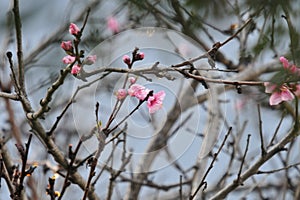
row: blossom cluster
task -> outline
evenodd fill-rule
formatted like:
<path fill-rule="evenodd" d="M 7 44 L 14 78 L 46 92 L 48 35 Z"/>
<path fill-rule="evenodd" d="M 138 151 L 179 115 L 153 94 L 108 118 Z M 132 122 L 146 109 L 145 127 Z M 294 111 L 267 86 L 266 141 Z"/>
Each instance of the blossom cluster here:
<path fill-rule="evenodd" d="M 78 45 L 78 42 L 81 36 L 81 32 L 77 25 L 73 23 L 71 23 L 69 27 L 69 33 L 75 37 L 75 38 L 73 41 L 73 42 L 69 40 L 70 41 L 62 41 L 60 46 L 68 55 L 64 57 L 63 56 L 62 62 L 66 64 L 73 64 L 71 71 L 72 74 L 76 76 L 81 70 L 83 65 L 90 65 L 94 64 L 97 58 L 96 55 L 93 55 L 87 56 L 85 60 L 83 61 L 80 60 L 81 57 L 84 57 L 83 52 L 82 50 L 78 56 L 78 52 L 75 51 L 75 45 Z M 76 64 L 74 63 L 77 62 Z"/>
<path fill-rule="evenodd" d="M 163 90 L 153 94 L 154 95 L 148 95 L 151 94 L 151 90 L 141 85 L 136 83 L 136 78 L 132 77 L 131 77 L 127 80 L 130 82 L 130 86 L 127 90 L 125 89 L 119 89 L 115 94 L 118 100 L 122 100 L 126 98 L 128 95 L 132 97 L 134 97 L 142 101 L 146 100 L 147 96 L 148 96 L 147 102 L 147 106 L 149 111 L 149 113 L 153 114 L 154 113 L 158 110 L 162 108 L 163 104 L 164 96 L 165 98 L 165 93 Z"/>
<path fill-rule="evenodd" d="M 132 77 L 129 77 L 128 80 L 130 84 L 128 89 L 124 89 L 124 88 L 118 90 L 115 94 L 118 100 L 122 100 L 126 98 L 128 95 L 132 97 L 134 97 L 140 100 L 141 101 L 147 101 L 147 106 L 149 110 L 149 113 L 152 114 L 156 112 L 158 110 L 162 108 L 163 102 L 165 96 L 165 92 L 164 91 L 160 91 L 156 93 L 154 93 L 149 89 L 141 85 L 136 83 L 136 78 Z M 124 55 L 122 59 L 124 63 L 129 67 L 130 69 L 135 61 L 143 60 L 145 56 L 143 52 L 138 52 L 137 48 L 133 53 L 133 55 L 132 60 L 128 55 Z"/>
<path fill-rule="evenodd" d="M 279 84 L 269 82 L 265 82 L 264 84 L 266 93 L 271 93 L 270 99 L 269 100 L 269 104 L 272 105 L 277 105 L 284 101 L 288 101 L 292 100 L 296 97 L 300 97 L 300 84 L 296 82 L 300 80 L 300 69 L 296 65 L 290 64 L 288 60 L 284 57 L 280 57 L 280 61 L 283 65 L 284 73 L 288 75 L 285 81 L 285 82 Z M 291 80 L 295 82 L 289 82 L 288 78 L 293 77 Z"/>

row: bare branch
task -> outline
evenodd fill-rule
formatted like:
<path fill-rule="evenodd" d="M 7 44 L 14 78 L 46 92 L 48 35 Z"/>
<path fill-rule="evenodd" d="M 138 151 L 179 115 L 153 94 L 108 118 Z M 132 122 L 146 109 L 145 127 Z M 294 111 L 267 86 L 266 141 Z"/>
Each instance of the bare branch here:
<path fill-rule="evenodd" d="M 260 109 L 260 105 L 258 103 L 257 107 L 258 111 L 258 118 L 259 122 L 258 120 L 259 126 L 260 141 L 261 143 L 261 151 L 262 157 L 265 155 L 266 151 L 264 147 L 264 140 L 263 135 L 262 124 L 261 113 Z"/>
<path fill-rule="evenodd" d="M 25 92 L 25 86 L 24 67 L 23 58 L 22 39 L 22 26 L 20 13 L 19 8 L 19 2 L 18 0 L 14 0 L 14 8 L 13 8 L 15 23 L 16 34 L 17 46 L 18 66 L 18 83 L 22 92 Z"/>
<path fill-rule="evenodd" d="M 232 127 L 230 127 L 222 142 L 222 143 L 217 151 L 213 156 L 213 158 L 211 162 L 202 179 L 197 188 L 194 192 L 190 197 L 190 198 L 188 199 L 193 200 L 199 191 L 202 186 L 205 185 L 205 180 L 207 176 L 213 167 L 214 164 L 219 154 L 223 148 L 228 137 L 231 133 L 232 131 Z"/>

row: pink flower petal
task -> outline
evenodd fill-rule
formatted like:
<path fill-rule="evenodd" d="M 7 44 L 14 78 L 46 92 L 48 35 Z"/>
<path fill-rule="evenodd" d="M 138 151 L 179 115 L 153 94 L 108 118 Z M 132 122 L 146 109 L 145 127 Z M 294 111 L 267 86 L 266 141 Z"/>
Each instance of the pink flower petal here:
<path fill-rule="evenodd" d="M 293 94 L 290 90 L 286 89 L 288 90 L 281 91 L 281 95 L 280 93 L 282 101 L 289 101 L 294 99 L 294 95 Z"/>
<path fill-rule="evenodd" d="M 144 100 L 148 94 L 150 90 L 145 88 L 144 86 L 137 84 L 132 84 L 128 90 L 128 94 L 131 96 L 133 96 L 139 99 L 140 100 Z"/>
<path fill-rule="evenodd" d="M 152 114 L 156 112 L 158 110 L 162 108 L 163 102 L 165 96 L 165 92 L 164 91 L 160 91 L 160 92 L 154 94 L 148 98 L 147 104 L 149 111 L 150 114 Z"/>
<path fill-rule="evenodd" d="M 280 92 L 276 92 L 274 93 L 270 96 L 269 103 L 271 105 L 277 105 L 282 102 L 281 93 Z"/>

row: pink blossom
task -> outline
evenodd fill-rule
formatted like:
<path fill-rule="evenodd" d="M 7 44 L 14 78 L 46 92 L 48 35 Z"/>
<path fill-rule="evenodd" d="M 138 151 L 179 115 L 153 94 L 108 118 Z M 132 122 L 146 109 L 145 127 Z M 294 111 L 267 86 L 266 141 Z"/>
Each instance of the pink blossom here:
<path fill-rule="evenodd" d="M 127 96 L 127 92 L 126 89 L 120 89 L 116 92 L 116 96 L 118 100 L 122 100 L 123 99 Z"/>
<path fill-rule="evenodd" d="M 282 102 L 285 101 L 289 101 L 293 99 L 294 99 L 294 97 L 290 90 L 283 90 L 285 91 L 276 92 L 272 93 L 272 94 L 269 100 L 269 104 L 272 105 L 277 105 Z"/>
<path fill-rule="evenodd" d="M 289 67 L 289 63 L 287 59 L 285 57 L 281 56 L 280 59 L 279 59 L 282 64 L 283 64 L 284 68 L 288 69 Z"/>
<path fill-rule="evenodd" d="M 119 24 L 116 18 L 112 16 L 108 17 L 107 21 L 107 25 L 108 29 L 112 31 L 114 33 L 118 33 L 119 31 Z"/>
<path fill-rule="evenodd" d="M 69 27 L 69 33 L 73 35 L 79 35 L 77 34 L 81 31 L 80 30 L 76 24 L 72 23 L 71 23 Z"/>
<path fill-rule="evenodd" d="M 162 108 L 163 102 L 165 96 L 165 92 L 163 91 L 159 91 L 148 98 L 147 104 L 149 111 L 150 114 L 154 113 L 158 110 Z"/>
<path fill-rule="evenodd" d="M 77 64 L 73 65 L 73 66 L 71 70 L 71 74 L 76 75 L 79 73 L 81 68 L 80 65 Z"/>
<path fill-rule="evenodd" d="M 66 51 L 72 51 L 73 50 L 72 41 L 63 41 L 61 44 L 61 48 L 65 50 Z"/>
<path fill-rule="evenodd" d="M 130 57 L 128 55 L 124 55 L 122 59 L 125 64 L 129 65 L 131 61 Z"/>
<path fill-rule="evenodd" d="M 279 87 L 275 84 L 269 83 L 270 82 L 266 82 L 264 83 L 265 87 L 265 92 L 268 93 L 272 93 L 269 100 L 269 104 L 272 105 L 277 105 L 282 102 L 285 101 L 289 101 L 294 99 L 294 96 L 289 87 L 285 85 L 283 85 L 278 88 Z"/>
<path fill-rule="evenodd" d="M 129 76 L 128 81 L 132 84 L 136 83 L 136 80 L 138 80 L 134 77 L 130 77 Z"/>
<path fill-rule="evenodd" d="M 66 64 L 70 64 L 74 62 L 75 61 L 75 57 L 73 56 L 68 55 L 64 57 L 63 56 L 62 62 Z"/>
<path fill-rule="evenodd" d="M 271 97 L 270 95 L 269 104 L 272 105 L 277 105 L 282 102 L 285 101 L 289 101 L 294 99 L 294 95 L 293 94 L 290 90 L 286 85 L 282 85 L 277 91 L 275 87 L 272 91 L 272 85 L 266 87 L 266 91 L 268 93 L 272 93 Z M 269 90 L 267 87 L 270 87 Z"/>
<path fill-rule="evenodd" d="M 128 94 L 131 96 L 133 96 L 139 99 L 140 100 L 144 100 L 148 94 L 150 90 L 141 85 L 137 84 L 132 84 L 128 90 Z"/>
<path fill-rule="evenodd" d="M 97 58 L 97 56 L 95 55 L 90 55 L 88 56 L 87 56 L 86 60 L 85 58 L 84 64 L 89 65 L 91 65 L 95 63 Z"/>

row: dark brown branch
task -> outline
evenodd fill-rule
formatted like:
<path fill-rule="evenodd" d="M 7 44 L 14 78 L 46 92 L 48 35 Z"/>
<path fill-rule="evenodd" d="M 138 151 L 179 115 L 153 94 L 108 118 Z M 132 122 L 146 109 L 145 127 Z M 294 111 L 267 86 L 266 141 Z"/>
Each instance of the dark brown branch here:
<path fill-rule="evenodd" d="M 193 200 L 199 191 L 201 187 L 205 185 L 206 184 L 205 180 L 207 176 L 213 167 L 214 164 L 219 154 L 223 148 L 228 137 L 231 133 L 232 131 L 232 127 L 230 127 L 228 131 L 223 140 L 221 145 L 217 151 L 213 156 L 213 158 L 211 162 L 202 179 L 196 190 L 194 192 L 190 197 L 190 198 L 188 199 Z"/>
<path fill-rule="evenodd" d="M 263 157 L 266 153 L 266 151 L 264 147 L 264 140 L 263 135 L 262 124 L 261 113 L 260 109 L 260 105 L 258 103 L 257 107 L 258 111 L 258 118 L 259 122 L 258 120 L 259 126 L 259 131 L 261 146 L 261 154 Z"/>
<path fill-rule="evenodd" d="M 86 199 L 88 196 L 88 194 L 91 190 L 90 186 L 92 179 L 95 175 L 95 170 L 97 165 L 98 159 L 94 157 L 93 157 L 89 160 L 90 164 L 89 162 L 90 168 L 90 172 L 89 174 L 87 183 L 84 191 L 84 195 L 82 199 L 82 200 L 86 200 Z"/>
<path fill-rule="evenodd" d="M 70 174 L 71 174 L 74 172 L 74 168 L 73 165 L 76 159 L 77 154 L 79 151 L 80 147 L 82 143 L 82 142 L 80 139 L 79 141 L 74 152 L 72 151 L 72 147 L 70 144 L 69 149 L 69 157 L 70 161 L 67 171 L 67 175 L 66 173 L 65 178 L 63 186 L 59 196 L 58 200 L 61 200 L 66 190 L 70 185 L 71 184 L 69 180 Z"/>
<path fill-rule="evenodd" d="M 285 167 L 273 170 L 267 171 L 258 171 L 257 174 L 270 174 L 278 172 L 292 168 L 297 166 L 300 165 L 300 163 L 294 163 L 296 164 L 289 165 Z"/>
<path fill-rule="evenodd" d="M 237 175 L 237 179 L 234 181 L 238 183 L 236 184 L 242 185 L 243 183 L 240 178 L 241 176 L 242 170 L 245 160 L 246 156 L 248 152 L 249 142 L 250 144 L 250 139 L 251 135 L 249 134 L 248 133 L 246 147 L 242 158 L 238 174 Z"/>
<path fill-rule="evenodd" d="M 286 112 L 283 112 L 280 120 L 276 128 L 271 140 L 270 141 L 269 146 L 268 144 L 267 148 L 273 145 L 273 141 L 274 142 L 279 131 L 279 127 L 280 128 L 284 118 L 286 114 Z"/>
<path fill-rule="evenodd" d="M 72 67 L 74 63 L 67 65 L 63 70 L 62 69 L 59 76 L 57 80 L 49 87 L 45 96 L 40 102 L 40 109 L 33 113 L 28 113 L 27 116 L 30 119 L 36 119 L 42 116 L 44 113 L 49 111 L 50 109 L 49 104 L 52 100 L 52 97 L 56 90 L 63 84 L 65 79 L 70 72 Z"/>
<path fill-rule="evenodd" d="M 180 175 L 180 179 L 179 184 L 180 182 L 179 192 L 179 196 L 180 200 L 183 200 L 182 187 L 182 175 Z"/>
<path fill-rule="evenodd" d="M 23 189 L 24 188 L 23 181 L 24 183 L 24 178 L 29 174 L 26 171 L 26 166 L 28 157 L 29 149 L 32 137 L 32 134 L 30 134 L 27 143 L 25 145 L 25 151 L 21 144 L 16 144 L 18 150 L 21 156 L 22 163 L 22 167 L 20 177 L 19 182 L 16 188 L 15 197 L 20 197 Z"/>
<path fill-rule="evenodd" d="M 256 174 L 260 166 L 261 166 L 268 160 L 281 151 L 284 150 L 284 146 L 290 142 L 298 135 L 299 135 L 299 130 L 292 129 L 284 138 L 275 145 L 267 152 L 266 153 L 264 157 L 261 157 L 242 174 L 240 175 L 239 182 L 243 182 L 254 174 Z M 211 199 L 211 200 L 224 199 L 228 194 L 229 193 L 239 186 L 238 182 L 236 181 L 233 182 L 222 189 L 218 191 L 218 193 L 214 195 Z"/>

